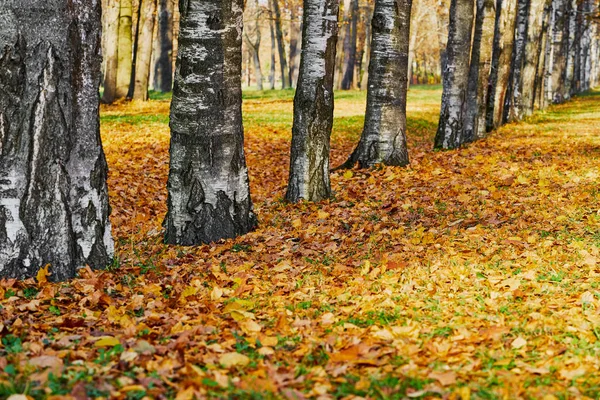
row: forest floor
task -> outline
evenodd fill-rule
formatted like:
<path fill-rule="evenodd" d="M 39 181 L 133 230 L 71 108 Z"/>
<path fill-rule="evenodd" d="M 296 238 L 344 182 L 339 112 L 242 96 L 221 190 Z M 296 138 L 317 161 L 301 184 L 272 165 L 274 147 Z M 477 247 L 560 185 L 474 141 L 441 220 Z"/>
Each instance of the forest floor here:
<path fill-rule="evenodd" d="M 247 156 L 253 199 L 261 227 L 235 240 L 191 248 L 163 246 L 161 225 L 166 209 L 166 181 L 168 170 L 168 100 L 102 107 L 102 133 L 110 170 L 109 182 L 118 259 L 106 272 L 82 270 L 80 278 L 61 284 L 49 283 L 44 273 L 27 282 L 2 281 L 0 289 L 0 398 L 23 391 L 34 398 L 105 397 L 125 399 L 160 398 L 323 398 L 425 398 L 474 399 L 519 398 L 543 399 L 600 398 L 600 92 L 594 92 L 530 117 L 525 122 L 504 126 L 486 139 L 456 151 L 434 152 L 431 148 L 438 116 L 440 88 L 415 87 L 410 90 L 408 132 L 411 160 L 410 167 L 343 171 L 332 174 L 333 200 L 317 204 L 285 204 L 293 92 L 246 92 L 244 106 Z M 352 150 L 362 129 L 365 94 L 351 91 L 337 95 L 331 164 L 339 165 Z"/>

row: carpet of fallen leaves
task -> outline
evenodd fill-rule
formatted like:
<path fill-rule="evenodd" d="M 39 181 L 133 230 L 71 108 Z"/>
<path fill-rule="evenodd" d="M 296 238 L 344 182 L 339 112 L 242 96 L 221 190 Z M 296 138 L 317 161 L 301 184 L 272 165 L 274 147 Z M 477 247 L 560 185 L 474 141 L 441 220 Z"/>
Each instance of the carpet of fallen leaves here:
<path fill-rule="evenodd" d="M 286 186 L 292 105 L 291 96 L 246 99 L 244 104 L 247 154 L 254 204 L 261 226 L 254 232 L 234 240 L 191 248 L 163 246 L 161 225 L 166 209 L 166 180 L 168 169 L 168 101 L 106 106 L 102 108 L 102 133 L 110 169 L 109 181 L 118 258 L 108 271 L 81 270 L 80 278 L 60 284 L 49 283 L 43 270 L 38 281 L 0 281 L 0 399 L 22 392 L 34 398 L 179 398 L 282 398 L 286 399 L 431 398 L 462 399 L 525 398 L 542 399 L 593 398 L 600 397 L 600 162 L 600 92 L 591 93 L 493 133 L 489 138 L 457 151 L 437 152 L 430 150 L 436 124 L 440 90 L 416 87 L 410 90 L 409 133 L 411 167 L 344 171 L 331 175 L 335 197 L 326 203 L 289 205 L 282 201 Z M 356 143 L 363 122 L 364 96 L 354 93 L 338 97 L 331 164 L 340 164 Z"/>

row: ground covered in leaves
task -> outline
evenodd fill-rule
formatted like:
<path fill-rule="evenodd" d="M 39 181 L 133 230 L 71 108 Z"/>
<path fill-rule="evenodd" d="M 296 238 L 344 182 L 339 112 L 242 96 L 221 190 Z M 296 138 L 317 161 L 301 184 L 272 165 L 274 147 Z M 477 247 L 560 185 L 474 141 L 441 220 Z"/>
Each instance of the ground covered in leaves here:
<path fill-rule="evenodd" d="M 29 282 L 2 281 L 0 291 L 0 399 L 19 392 L 35 398 L 235 398 L 371 398 L 375 399 L 412 398 L 489 399 L 498 398 L 562 399 L 600 396 L 600 186 L 600 91 L 537 114 L 523 123 L 507 125 L 486 139 L 458 151 L 432 152 L 440 93 L 439 88 L 411 88 L 409 110 L 410 167 L 334 172 L 332 179 L 335 196 L 329 203 L 289 205 L 282 201 L 286 186 L 293 94 L 289 92 L 246 93 L 244 103 L 247 157 L 259 230 L 238 239 L 189 249 L 162 245 L 161 223 L 166 210 L 166 180 L 168 168 L 168 99 L 102 108 L 102 133 L 109 165 L 112 218 L 118 257 L 107 272 L 81 271 L 80 278 L 61 284 L 48 283 L 44 272 Z M 364 94 L 350 92 L 338 94 L 332 151 L 333 165 L 343 162 L 360 135 L 364 110 Z"/>

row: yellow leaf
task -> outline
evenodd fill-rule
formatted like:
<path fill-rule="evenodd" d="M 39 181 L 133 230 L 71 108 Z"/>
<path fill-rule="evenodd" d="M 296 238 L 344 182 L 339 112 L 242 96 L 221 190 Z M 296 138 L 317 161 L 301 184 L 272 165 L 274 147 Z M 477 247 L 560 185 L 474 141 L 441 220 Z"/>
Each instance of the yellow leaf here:
<path fill-rule="evenodd" d="M 351 179 L 353 176 L 354 175 L 352 171 L 351 170 L 347 170 L 343 175 L 344 178 L 347 179 Z"/>
<path fill-rule="evenodd" d="M 321 219 L 328 219 L 330 217 L 330 213 L 320 210 L 318 213 L 318 218 Z"/>
<path fill-rule="evenodd" d="M 117 345 L 121 342 L 116 338 L 108 336 L 105 336 L 96 341 L 94 345 L 96 347 L 112 347 Z"/>
<path fill-rule="evenodd" d="M 511 343 L 511 347 L 515 349 L 519 349 L 522 348 L 527 345 L 527 341 L 523 338 L 520 336 L 519 336 Z"/>
<path fill-rule="evenodd" d="M 523 175 L 519 175 L 517 178 L 517 182 L 522 185 L 526 185 L 529 184 L 529 180 L 524 176 Z"/>
<path fill-rule="evenodd" d="M 364 276 L 365 275 L 369 273 L 371 268 L 371 264 L 369 260 L 365 260 L 365 261 L 361 270 L 361 272 Z"/>
<path fill-rule="evenodd" d="M 292 226 L 297 229 L 301 227 L 302 223 L 301 219 L 296 219 L 292 221 Z"/>
<path fill-rule="evenodd" d="M 187 297 L 192 296 L 198 293 L 199 289 L 197 287 L 189 286 L 188 285 L 183 291 L 180 297 L 180 300 L 184 300 Z"/>
<path fill-rule="evenodd" d="M 222 355 L 219 359 L 219 363 L 226 368 L 234 366 L 245 366 L 249 364 L 250 360 L 247 356 L 236 352 L 229 352 L 231 353 L 226 353 Z"/>
<path fill-rule="evenodd" d="M 39 269 L 36 276 L 38 283 L 47 283 L 48 281 L 47 276 L 50 275 L 50 274 L 48 270 L 50 265 L 49 264 L 44 267 Z"/>
<path fill-rule="evenodd" d="M 223 290 L 217 286 L 215 286 L 211 292 L 211 294 L 210 296 L 213 301 L 219 300 L 222 296 L 223 294 Z"/>

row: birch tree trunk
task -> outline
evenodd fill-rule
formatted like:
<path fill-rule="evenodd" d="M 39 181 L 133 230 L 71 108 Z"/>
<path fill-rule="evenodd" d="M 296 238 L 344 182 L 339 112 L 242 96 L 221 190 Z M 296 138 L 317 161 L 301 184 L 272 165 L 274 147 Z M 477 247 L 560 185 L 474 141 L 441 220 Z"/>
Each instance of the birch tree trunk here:
<path fill-rule="evenodd" d="M 270 82 L 270 90 L 274 90 L 275 86 L 276 56 L 276 44 L 274 16 L 272 4 L 272 0 L 269 0 L 269 11 L 270 15 L 269 22 L 270 31 L 271 47 L 271 60 L 269 80 Z"/>
<path fill-rule="evenodd" d="M 333 122 L 334 96 L 333 89 L 338 28 L 339 0 L 304 0 L 302 49 L 298 85 L 294 100 L 294 120 L 292 134 L 290 173 L 286 197 L 287 201 L 296 202 L 301 200 L 318 201 L 331 197 L 329 156 L 330 148 L 330 139 Z"/>
<path fill-rule="evenodd" d="M 108 217 L 110 211 L 106 183 L 107 167 L 99 136 L 98 90 L 101 76 L 100 34 L 101 28 L 101 13 L 100 0 L 6 0 L 0 6 L 0 277 L 21 279 L 35 276 L 40 267 L 51 264 L 51 278 L 57 281 L 74 277 L 78 269 L 87 265 L 96 268 L 105 267 L 113 257 L 113 244 Z"/>
<path fill-rule="evenodd" d="M 170 169 L 168 183 L 168 211 L 165 222 L 166 231 L 165 242 L 169 244 L 194 245 L 213 242 L 225 238 L 232 238 L 248 232 L 254 228 L 257 222 L 254 214 L 249 190 L 248 173 L 245 160 L 241 104 L 241 79 L 243 7 L 243 0 L 187 0 L 182 3 L 179 42 L 179 48 L 170 118 L 171 135 L 170 156 Z"/>
<path fill-rule="evenodd" d="M 158 12 L 158 33 L 156 50 L 158 50 L 158 54 L 155 54 L 154 77 L 154 89 L 163 92 L 171 92 L 173 83 L 172 79 L 173 75 L 172 64 L 173 38 L 173 0 L 160 0 Z"/>
<path fill-rule="evenodd" d="M 494 43 L 492 61 L 492 70 L 490 78 L 490 92 L 488 97 L 486 130 L 490 131 L 500 126 L 502 121 L 505 98 L 510 73 L 516 16 L 516 10 L 517 0 L 497 0 L 497 13 L 494 37 Z"/>
<path fill-rule="evenodd" d="M 118 62 L 116 98 L 119 99 L 124 98 L 128 95 L 132 71 L 132 0 L 120 0 L 119 30 L 118 45 Z"/>
<path fill-rule="evenodd" d="M 119 0 L 107 0 L 107 4 L 104 15 L 104 33 L 105 37 L 104 60 L 105 61 L 104 88 L 102 99 L 103 103 L 111 103 L 115 101 L 117 92 L 118 47 L 119 19 L 120 7 Z"/>
<path fill-rule="evenodd" d="M 525 59 L 525 53 L 528 34 L 528 25 L 530 5 L 532 0 L 517 0 L 517 13 L 516 17 L 514 39 L 508 84 L 504 104 L 502 123 L 517 121 L 521 120 L 524 114 L 523 103 L 523 79 L 522 75 Z"/>
<path fill-rule="evenodd" d="M 535 103 L 536 91 L 536 78 L 541 71 L 539 69 L 540 59 L 542 56 L 544 31 L 543 33 L 544 21 L 547 15 L 544 11 L 547 0 L 531 0 L 531 2 L 528 19 L 527 40 L 525 45 L 524 64 L 522 75 L 522 84 L 521 117 L 529 115 L 533 112 Z"/>
<path fill-rule="evenodd" d="M 260 19 L 261 13 L 259 6 L 258 0 L 255 0 L 254 5 L 254 28 L 253 26 L 254 39 L 251 39 L 247 29 L 244 32 L 244 37 L 248 46 L 248 49 L 254 65 L 254 72 L 258 90 L 263 91 L 263 81 L 262 70 L 260 60 L 260 52 L 261 34 Z"/>
<path fill-rule="evenodd" d="M 136 54 L 134 87 L 133 98 L 135 100 L 148 101 L 148 92 L 150 68 L 152 55 L 153 40 L 152 40 L 155 22 L 156 0 L 141 0 L 140 5 L 140 20 L 141 24 L 138 33 L 138 45 Z"/>
<path fill-rule="evenodd" d="M 466 118 L 464 126 L 466 141 L 470 141 L 477 140 L 485 136 L 485 107 L 487 96 L 491 63 L 491 57 L 493 42 L 493 36 L 495 12 L 493 0 L 476 0 L 476 13 L 474 33 L 471 55 L 471 61 L 469 75 Z"/>
<path fill-rule="evenodd" d="M 358 0 L 351 0 L 350 14 L 351 18 L 351 22 L 348 26 L 346 32 L 347 32 L 344 44 L 344 57 L 345 61 L 344 70 L 344 74 L 341 83 L 341 90 L 348 90 L 352 88 L 354 81 L 354 69 L 356 61 L 357 37 L 357 29 L 359 12 L 358 5 Z"/>
<path fill-rule="evenodd" d="M 291 84 L 289 78 L 287 60 L 286 61 L 285 44 L 283 34 L 281 16 L 281 12 L 279 4 L 279 0 L 270 0 L 272 4 L 274 12 L 274 17 L 275 33 L 277 41 L 277 47 L 278 51 L 280 68 L 282 89 L 290 88 Z"/>
<path fill-rule="evenodd" d="M 298 66 L 298 40 L 300 35 L 301 25 L 297 20 L 298 16 L 298 11 L 295 4 L 291 4 L 290 9 L 290 32 L 289 55 L 289 72 L 290 86 L 294 88 L 297 84 Z"/>
<path fill-rule="evenodd" d="M 553 55 L 552 84 L 549 91 L 549 95 L 553 103 L 559 103 L 565 100 L 566 87 L 565 80 L 567 67 L 568 49 L 568 6 L 569 0 L 553 0 L 554 24 L 554 28 L 552 33 L 553 39 Z"/>
<path fill-rule="evenodd" d="M 372 36 L 366 111 L 364 128 L 359 143 L 350 157 L 340 168 L 352 168 L 357 162 L 362 169 L 378 164 L 406 166 L 409 162 L 406 140 L 406 105 L 410 20 L 412 0 L 376 0 L 372 23 Z"/>
<path fill-rule="evenodd" d="M 434 144 L 435 148 L 451 149 L 459 147 L 468 141 L 464 129 L 464 122 L 466 118 L 466 110 L 471 47 L 471 42 L 474 14 L 474 0 L 451 0 L 448 42 L 446 52 L 447 65 L 443 75 L 443 87 L 442 102 L 439 122 Z"/>

